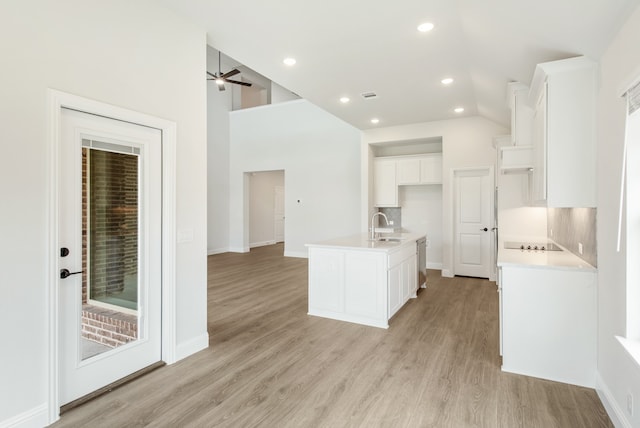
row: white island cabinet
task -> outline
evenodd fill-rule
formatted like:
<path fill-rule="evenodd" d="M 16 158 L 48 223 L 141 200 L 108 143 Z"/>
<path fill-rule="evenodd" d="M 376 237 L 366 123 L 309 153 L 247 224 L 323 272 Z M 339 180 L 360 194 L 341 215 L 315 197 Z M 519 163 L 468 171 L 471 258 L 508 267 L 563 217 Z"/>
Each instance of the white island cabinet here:
<path fill-rule="evenodd" d="M 307 245 L 309 253 L 309 315 L 317 316 L 362 324 L 382 328 L 388 328 L 388 320 L 412 297 L 416 297 L 418 285 L 417 276 L 417 239 L 425 235 L 403 233 L 390 235 L 391 241 L 372 241 L 364 234 Z"/>

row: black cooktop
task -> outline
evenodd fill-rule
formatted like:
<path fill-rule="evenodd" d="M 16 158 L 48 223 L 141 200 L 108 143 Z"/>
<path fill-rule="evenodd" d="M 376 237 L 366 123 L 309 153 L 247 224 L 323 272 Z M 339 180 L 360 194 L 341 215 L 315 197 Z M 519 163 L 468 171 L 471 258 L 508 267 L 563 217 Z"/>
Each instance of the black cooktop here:
<path fill-rule="evenodd" d="M 504 249 L 517 249 L 525 251 L 562 251 L 562 248 L 555 244 L 551 242 L 504 242 Z"/>

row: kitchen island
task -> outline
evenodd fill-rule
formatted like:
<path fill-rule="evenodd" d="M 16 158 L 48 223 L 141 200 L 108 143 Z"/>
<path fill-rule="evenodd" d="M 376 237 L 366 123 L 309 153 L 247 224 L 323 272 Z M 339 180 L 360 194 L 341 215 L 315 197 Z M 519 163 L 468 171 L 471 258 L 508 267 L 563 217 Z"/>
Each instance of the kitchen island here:
<path fill-rule="evenodd" d="M 416 296 L 418 285 L 417 240 L 425 236 L 417 233 L 404 233 L 384 234 L 383 238 L 373 240 L 365 233 L 311 244 L 307 244 L 309 260 L 309 315 L 317 316 L 367 325 L 382 328 L 388 328 L 388 321 L 409 299 Z"/>

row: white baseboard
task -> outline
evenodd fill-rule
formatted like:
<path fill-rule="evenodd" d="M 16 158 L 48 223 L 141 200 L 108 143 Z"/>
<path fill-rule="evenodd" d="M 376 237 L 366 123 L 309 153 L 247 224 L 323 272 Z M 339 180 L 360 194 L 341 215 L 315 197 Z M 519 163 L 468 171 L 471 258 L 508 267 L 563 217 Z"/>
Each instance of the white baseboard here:
<path fill-rule="evenodd" d="M 442 270 L 442 263 L 433 263 L 427 262 L 426 265 L 427 269 Z"/>
<path fill-rule="evenodd" d="M 208 348 L 209 344 L 209 335 L 205 331 L 205 333 L 178 345 L 176 351 L 176 359 L 174 362 L 181 360 L 202 350 Z"/>
<path fill-rule="evenodd" d="M 248 247 L 229 247 L 228 250 L 228 252 L 242 253 L 246 253 L 250 251 L 250 248 Z"/>
<path fill-rule="evenodd" d="M 632 425 L 627 418 L 625 413 L 619 405 L 608 387 L 598 372 L 596 375 L 596 391 L 606 411 L 614 426 L 617 427 L 632 428 Z"/>
<path fill-rule="evenodd" d="M 226 248 L 208 249 L 207 255 L 211 255 L 219 254 L 223 253 L 228 252 L 230 251 L 228 247 L 224 247 Z"/>
<path fill-rule="evenodd" d="M 267 241 L 258 242 L 254 243 L 250 243 L 250 248 L 272 245 L 276 244 L 276 241 L 274 240 L 269 240 Z"/>
<path fill-rule="evenodd" d="M 308 315 L 315 316 L 348 322 L 380 328 L 384 329 L 388 329 L 388 320 L 384 319 L 365 317 L 357 315 L 346 314 L 337 312 L 309 308 Z"/>
<path fill-rule="evenodd" d="M 50 425 L 53 421 L 48 421 L 48 407 L 47 403 L 43 403 L 43 404 L 0 422 L 0 428 L 39 428 Z"/>
<path fill-rule="evenodd" d="M 305 258 L 308 258 L 308 254 L 306 251 L 302 252 L 292 251 L 285 251 L 284 254 L 285 257 Z"/>
<path fill-rule="evenodd" d="M 442 269 L 442 274 L 441 272 L 442 277 L 446 277 L 450 278 L 454 276 L 450 270 L 446 270 Z"/>

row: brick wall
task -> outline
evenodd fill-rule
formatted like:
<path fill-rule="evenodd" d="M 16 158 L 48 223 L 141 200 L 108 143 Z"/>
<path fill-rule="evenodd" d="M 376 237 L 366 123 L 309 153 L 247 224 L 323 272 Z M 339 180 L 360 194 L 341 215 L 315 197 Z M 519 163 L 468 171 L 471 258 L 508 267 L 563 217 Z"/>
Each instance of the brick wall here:
<path fill-rule="evenodd" d="M 88 305 L 88 272 L 87 259 L 91 256 L 91 297 L 97 300 L 112 293 L 117 293 L 123 289 L 125 277 L 137 275 L 138 207 L 138 160 L 135 156 L 82 148 L 82 296 L 82 337 L 112 347 L 116 347 L 138 339 L 137 316 Z"/>
<path fill-rule="evenodd" d="M 82 337 L 105 345 L 114 348 L 136 340 L 138 335 L 137 317 L 134 315 L 130 315 L 89 305 L 84 305 L 82 312 Z"/>
<path fill-rule="evenodd" d="M 90 272 L 91 276 L 91 297 L 97 300 L 110 294 L 123 290 L 125 276 L 137 274 L 137 254 L 138 226 L 137 222 L 138 198 L 138 158 L 134 156 L 97 150 L 91 150 L 83 148 L 83 269 L 86 273 L 87 245 L 87 215 L 90 222 L 89 234 L 90 242 L 89 254 L 91 258 Z M 86 282 L 86 275 L 83 275 L 83 303 L 87 303 Z M 90 193 L 87 201 L 87 189 Z M 86 180 L 89 173 L 91 180 Z"/>

